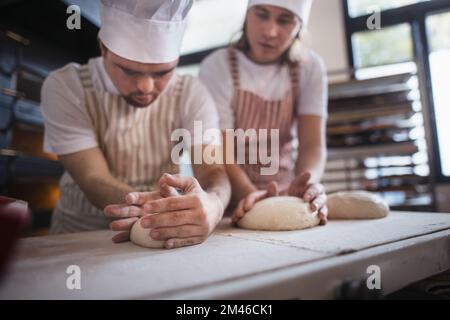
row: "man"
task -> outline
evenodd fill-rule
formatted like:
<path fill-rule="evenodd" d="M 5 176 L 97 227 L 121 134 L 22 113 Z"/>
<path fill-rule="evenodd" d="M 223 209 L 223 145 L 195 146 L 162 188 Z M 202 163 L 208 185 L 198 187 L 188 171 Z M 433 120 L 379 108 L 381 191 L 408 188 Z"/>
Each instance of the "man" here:
<path fill-rule="evenodd" d="M 112 240 L 118 242 L 128 240 L 130 228 L 139 217 L 148 213 L 162 213 L 157 215 L 147 215 L 141 225 L 152 229 L 150 236 L 156 240 L 165 240 L 166 249 L 199 243 L 205 240 L 220 220 L 230 197 L 230 186 L 222 165 L 193 164 L 194 177 L 180 177 L 178 168 L 171 156 L 174 143 L 170 136 L 175 129 L 183 128 L 194 133 L 194 121 L 201 121 L 204 130 L 218 128 L 218 116 L 211 98 L 199 81 L 189 76 L 179 76 L 175 74 L 188 13 L 192 5 L 193 0 L 158 0 L 154 1 L 136 0 L 100 0 L 102 26 L 98 35 L 102 57 L 91 59 L 87 65 L 69 64 L 49 75 L 42 88 L 42 108 L 45 120 L 45 149 L 57 154 L 66 170 L 60 182 L 61 196 L 53 215 L 51 233 L 78 232 L 110 227 L 119 232 Z M 207 148 L 207 142 L 198 139 L 190 148 Z"/>

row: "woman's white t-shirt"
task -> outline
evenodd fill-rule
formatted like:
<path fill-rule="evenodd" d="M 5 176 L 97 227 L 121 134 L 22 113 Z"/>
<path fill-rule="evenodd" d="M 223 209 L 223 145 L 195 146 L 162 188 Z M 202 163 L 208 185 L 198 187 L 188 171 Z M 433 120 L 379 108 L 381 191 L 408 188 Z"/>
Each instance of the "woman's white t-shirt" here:
<path fill-rule="evenodd" d="M 237 50 L 237 56 L 240 78 L 240 86 L 242 90 L 249 91 L 267 100 L 282 100 L 292 87 L 289 66 L 276 64 L 264 65 L 257 64 L 249 59 L 246 55 Z M 216 50 L 201 63 L 199 77 L 210 92 L 216 103 L 220 118 L 220 129 L 234 129 L 234 116 L 231 104 L 234 90 L 229 61 L 228 48 Z M 298 115 L 313 115 L 327 117 L 328 86 L 325 67 L 321 58 L 314 51 L 303 49 L 301 63 L 299 67 L 300 82 L 296 110 Z"/>

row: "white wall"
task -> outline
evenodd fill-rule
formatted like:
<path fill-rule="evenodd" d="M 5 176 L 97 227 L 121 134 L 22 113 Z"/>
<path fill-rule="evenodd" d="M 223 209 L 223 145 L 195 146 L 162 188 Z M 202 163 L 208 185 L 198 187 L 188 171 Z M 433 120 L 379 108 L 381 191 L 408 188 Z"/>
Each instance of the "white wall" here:
<path fill-rule="evenodd" d="M 306 43 L 320 55 L 324 60 L 328 71 L 342 70 L 348 68 L 344 19 L 344 15 L 341 0 L 314 0 L 309 26 L 309 30 Z"/>

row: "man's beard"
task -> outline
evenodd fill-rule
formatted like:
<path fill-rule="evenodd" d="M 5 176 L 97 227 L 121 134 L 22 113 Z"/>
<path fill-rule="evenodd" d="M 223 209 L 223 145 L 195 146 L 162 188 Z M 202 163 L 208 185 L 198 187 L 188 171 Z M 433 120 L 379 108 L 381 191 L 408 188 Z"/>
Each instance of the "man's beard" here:
<path fill-rule="evenodd" d="M 134 107 L 139 108 L 143 108 L 147 107 L 155 101 L 159 95 L 160 94 L 154 93 L 152 93 L 148 95 L 142 95 L 144 94 L 133 92 L 135 93 L 132 93 L 127 95 L 123 95 L 123 97 L 126 101 L 129 104 Z M 139 100 L 138 98 L 144 96 L 145 96 L 144 101 Z M 146 97 L 149 96 L 148 98 Z"/>

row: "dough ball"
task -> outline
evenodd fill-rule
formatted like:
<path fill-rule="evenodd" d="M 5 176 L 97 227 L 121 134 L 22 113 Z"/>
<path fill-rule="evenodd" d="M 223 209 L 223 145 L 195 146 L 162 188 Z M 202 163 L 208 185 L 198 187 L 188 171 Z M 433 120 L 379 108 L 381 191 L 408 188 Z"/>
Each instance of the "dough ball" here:
<path fill-rule="evenodd" d="M 327 204 L 329 212 L 327 217 L 330 219 L 374 219 L 386 217 L 389 212 L 389 206 L 381 197 L 373 193 L 365 191 L 350 191 L 346 192 L 340 192 L 328 195 Z"/>
<path fill-rule="evenodd" d="M 143 247 L 150 248 L 164 248 L 164 245 L 165 241 L 160 241 L 154 240 L 150 238 L 150 233 L 151 229 L 146 229 L 142 227 L 141 222 L 142 218 L 137 221 L 136 221 L 132 227 L 130 236 L 130 240 L 135 244 Z"/>
<path fill-rule="evenodd" d="M 312 212 L 310 208 L 309 203 L 305 203 L 302 199 L 295 197 L 279 196 L 281 197 L 271 197 L 263 200 L 256 203 L 252 209 L 245 214 L 243 218 L 238 221 L 238 226 L 246 229 L 270 231 L 282 231 L 299 230 L 316 226 L 319 224 L 320 220 L 317 212 Z"/>

